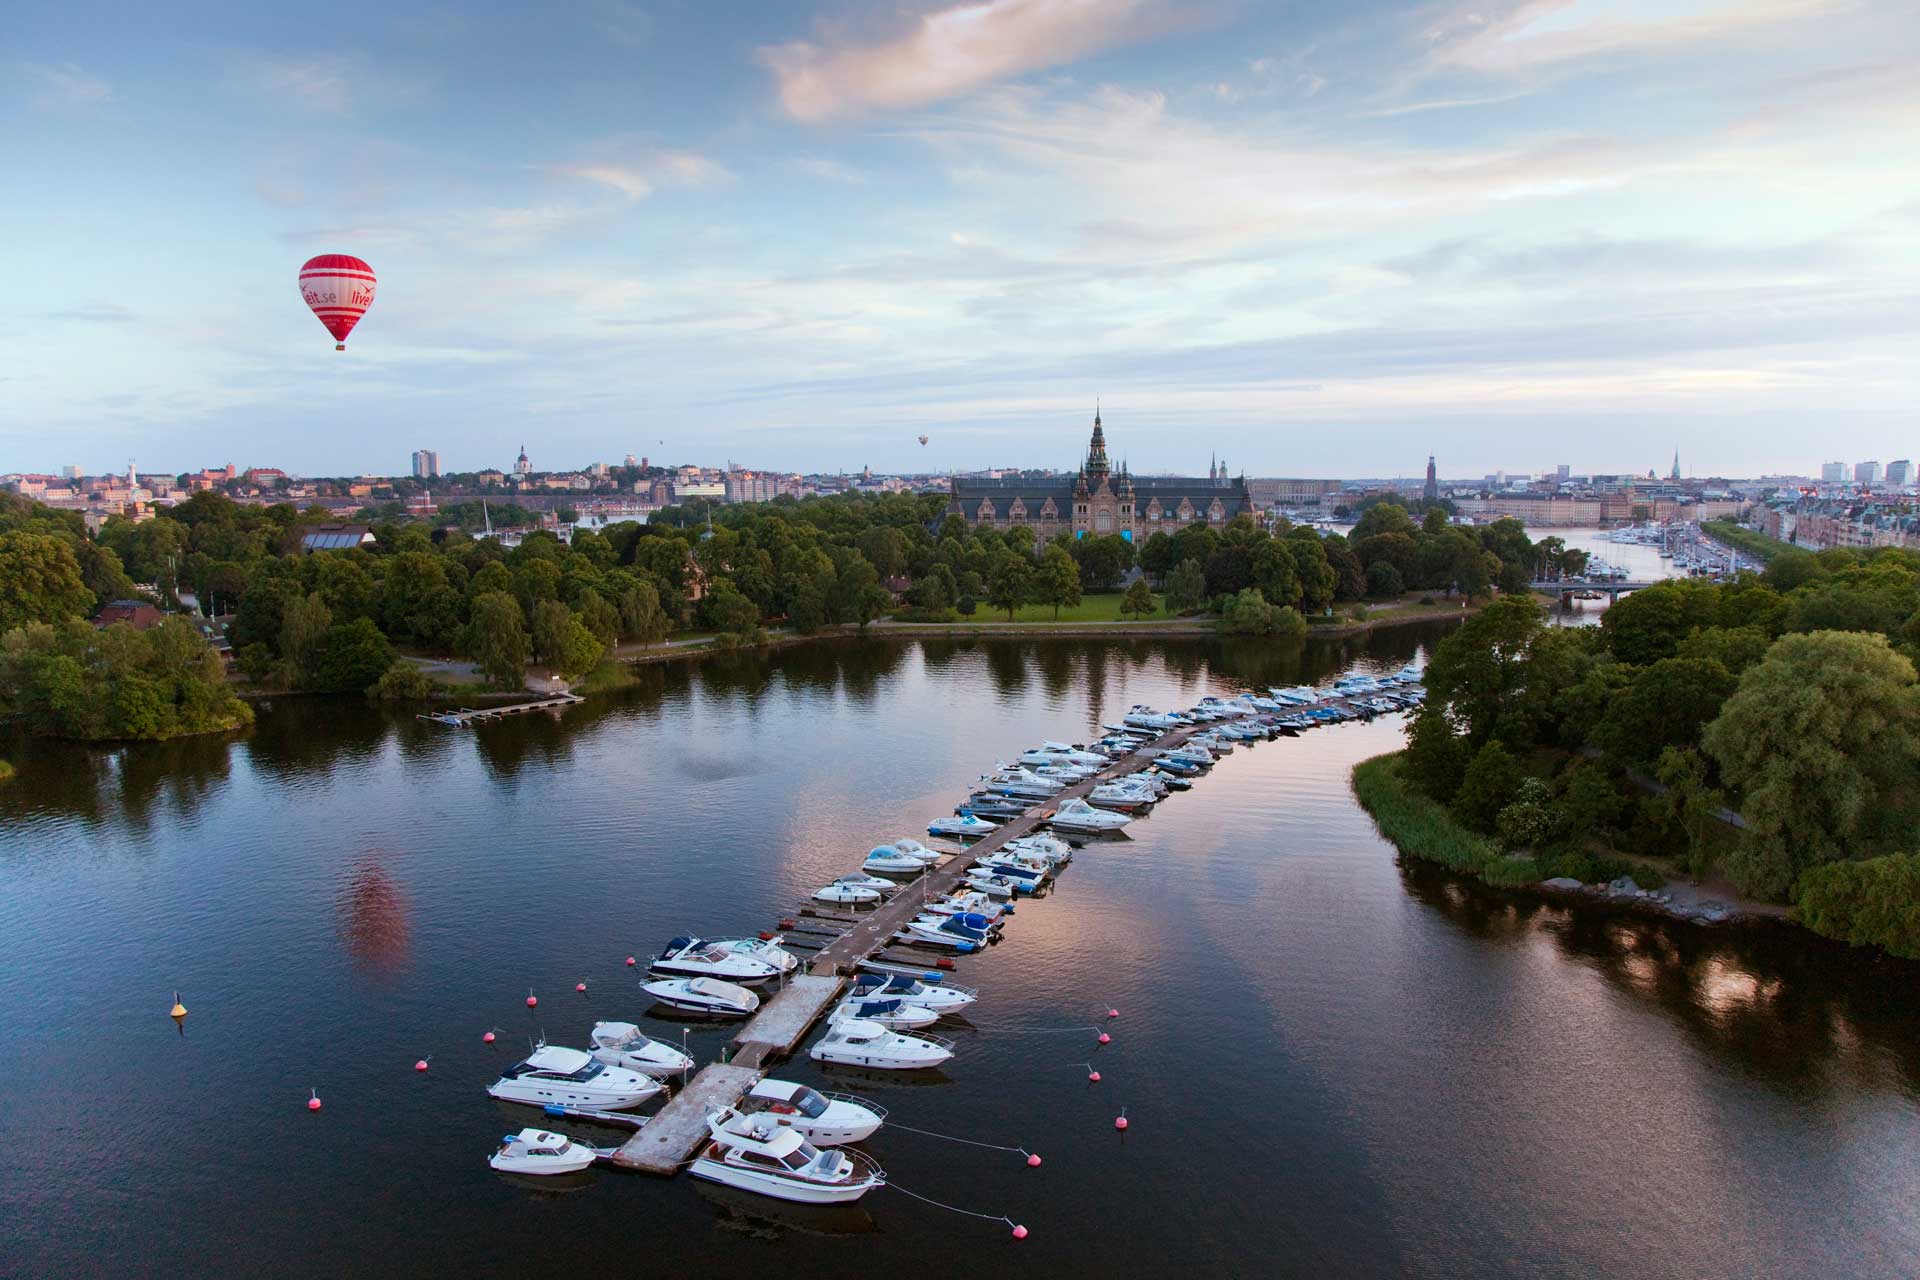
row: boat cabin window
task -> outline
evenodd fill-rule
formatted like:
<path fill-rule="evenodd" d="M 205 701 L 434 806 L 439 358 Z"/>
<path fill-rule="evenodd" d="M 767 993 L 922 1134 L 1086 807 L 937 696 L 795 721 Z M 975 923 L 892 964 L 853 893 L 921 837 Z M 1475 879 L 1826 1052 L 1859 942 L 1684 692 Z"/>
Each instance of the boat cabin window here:
<path fill-rule="evenodd" d="M 807 1118 L 818 1118 L 824 1114 L 828 1105 L 827 1100 L 816 1091 L 810 1088 L 802 1088 L 792 1098 L 793 1105 Z"/>

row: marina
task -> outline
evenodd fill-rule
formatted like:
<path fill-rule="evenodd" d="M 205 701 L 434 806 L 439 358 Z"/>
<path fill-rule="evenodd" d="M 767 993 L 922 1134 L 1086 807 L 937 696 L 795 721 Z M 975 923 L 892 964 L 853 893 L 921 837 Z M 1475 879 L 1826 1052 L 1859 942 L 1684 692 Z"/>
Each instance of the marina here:
<path fill-rule="evenodd" d="M 1481 1273 L 1491 1257 L 1531 1274 L 1877 1274 L 1920 1255 L 1887 1151 L 1920 1138 L 1909 1078 L 1920 1044 L 1908 988 L 1793 936 L 1687 927 L 1525 901 L 1396 858 L 1349 796 L 1350 765 L 1403 742 L 1402 715 L 1355 716 L 1234 747 L 1114 837 L 1086 840 L 1048 894 L 1018 894 L 1001 945 L 966 953 L 888 942 L 865 959 L 790 1054 L 745 1071 L 712 1101 L 732 1099 L 751 1074 L 870 1099 L 889 1114 L 862 1146 L 885 1170 L 888 1186 L 839 1207 L 796 1204 L 691 1177 L 635 1177 L 609 1158 L 557 1178 L 494 1171 L 487 1157 L 528 1126 L 603 1150 L 705 1108 L 672 1106 L 695 1071 L 637 1109 L 555 1116 L 483 1093 L 537 1041 L 592 1050 L 595 1026 L 633 1025 L 707 1067 L 749 1026 L 650 1008 L 640 968 L 674 936 L 782 934 L 805 966 L 873 908 L 794 911 L 882 840 L 923 830 L 1024 745 L 1098 738 L 1136 702 L 1167 708 L 1395 673 L 1446 631 L 1437 625 L 1279 650 L 1224 642 L 854 642 L 656 667 L 636 690 L 460 735 L 355 701 L 278 700 L 247 739 L 87 751 L 37 742 L 1 802 L 13 1022 L 0 1054 L 16 1084 L 0 1122 L 20 1159 L 0 1174 L 14 1217 L 7 1254 L 23 1273 L 66 1274 L 145 1248 L 177 1275 L 229 1268 L 234 1220 L 284 1275 L 341 1275 L 377 1256 L 395 1271 L 553 1270 L 559 1240 L 569 1267 L 711 1269 L 1105 1272 L 1260 1274 L 1278 1250 L 1302 1274 Z M 876 1071 L 813 1059 L 809 1049 L 856 976 L 929 974 L 979 999 L 925 1030 L 953 1043 L 941 1069 Z M 1240 1101 L 1257 1082 L 1285 1162 L 1248 1166 Z M 199 1171 L 162 1213 L 92 1212 L 184 1168 Z M 49 1085 L 87 1077 L 111 1085 L 122 1105 L 93 1109 Z M 99 1025 L 131 1033 L 139 1055 L 98 1055 Z M 913 1197 L 1022 1222 L 1029 1239 Z M 1669 1223 L 1651 1237 L 1619 1223 Z M 370 1161 L 408 1174 L 369 1179 Z"/>

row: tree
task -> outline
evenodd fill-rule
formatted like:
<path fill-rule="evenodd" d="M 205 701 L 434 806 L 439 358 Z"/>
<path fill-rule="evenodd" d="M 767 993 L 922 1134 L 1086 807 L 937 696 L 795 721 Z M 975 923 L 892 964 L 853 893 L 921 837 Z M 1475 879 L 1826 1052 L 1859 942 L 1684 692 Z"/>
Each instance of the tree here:
<path fill-rule="evenodd" d="M 394 662 L 367 693 L 370 699 L 383 702 L 416 702 L 428 700 L 435 692 L 435 682 L 413 663 L 402 659 Z"/>
<path fill-rule="evenodd" d="M 1610 703 L 1601 722 L 1592 731 L 1592 741 L 1620 763 L 1636 766 L 1649 766 L 1669 748 L 1689 749 L 1697 745 L 1703 728 L 1717 716 L 1737 683 L 1718 662 L 1708 659 L 1669 657 L 1636 674 L 1631 685 Z"/>
<path fill-rule="evenodd" d="M 1675 655 L 1681 642 L 1694 628 L 1713 625 L 1717 599 L 1714 586 L 1676 579 L 1658 583 L 1648 589 L 1632 592 L 1607 609 L 1600 624 L 1614 655 L 1622 661 L 1645 666 Z"/>
<path fill-rule="evenodd" d="M 1403 772 L 1411 783 L 1431 798 L 1443 804 L 1449 804 L 1459 789 L 1472 753 L 1465 739 L 1459 735 L 1440 708 L 1428 702 L 1415 714 L 1409 727 L 1408 744 L 1404 758 Z"/>
<path fill-rule="evenodd" d="M 1100 537 L 1092 537 L 1081 540 L 1077 559 L 1083 584 L 1087 589 L 1102 590 L 1111 587 L 1134 562 L 1133 544 L 1116 534 Z"/>
<path fill-rule="evenodd" d="M 1659 757 L 1654 777 L 1667 789 L 1661 799 L 1666 824 L 1678 833 L 1683 844 L 1690 873 L 1697 879 L 1710 869 L 1710 847 L 1707 837 L 1723 805 L 1723 795 L 1708 784 L 1709 764 L 1699 752 L 1689 747 L 1668 746 Z"/>
<path fill-rule="evenodd" d="M 1058 620 L 1061 607 L 1078 605 L 1082 598 L 1080 567 L 1069 553 L 1057 546 L 1049 546 L 1043 556 L 1033 579 L 1033 595 L 1040 603 L 1053 605 L 1054 619 Z"/>
<path fill-rule="evenodd" d="M 1179 563 L 1167 576 L 1165 596 L 1166 606 L 1169 612 L 1186 612 L 1197 608 L 1205 602 L 1207 585 L 1204 571 L 1199 561 L 1188 559 Z"/>
<path fill-rule="evenodd" d="M 837 566 L 827 602 L 836 621 L 853 622 L 863 629 L 874 620 L 884 615 L 892 602 L 892 595 L 882 586 L 875 566 L 856 550 L 835 549 L 840 553 L 836 556 Z"/>
<path fill-rule="evenodd" d="M 279 644 L 279 654 L 294 665 L 298 672 L 300 683 L 311 686 L 316 680 L 328 631 L 333 624 L 331 612 L 317 593 L 290 601 L 283 612 Z"/>
<path fill-rule="evenodd" d="M 759 609 L 726 579 L 720 579 L 700 604 L 709 625 L 722 634 L 737 640 L 757 639 L 760 629 Z"/>
<path fill-rule="evenodd" d="M 664 639 L 669 631 L 670 621 L 661 606 L 659 592 L 652 582 L 643 577 L 625 588 L 619 596 L 618 608 L 622 633 L 629 639 L 645 645 L 655 644 Z"/>
<path fill-rule="evenodd" d="M 1028 600 L 1031 587 L 1032 573 L 1031 562 L 1024 554 L 1010 550 L 1002 553 L 995 563 L 988 584 L 988 603 L 997 608 L 1004 608 L 1007 612 L 1008 621 L 1012 622 L 1015 611 Z"/>
<path fill-rule="evenodd" d="M 520 606 L 512 595 L 498 590 L 476 596 L 472 603 L 465 647 L 467 653 L 481 668 L 496 688 L 517 689 L 524 686 L 529 647 Z"/>
<path fill-rule="evenodd" d="M 618 611 L 596 591 L 587 588 L 581 592 L 576 604 L 576 613 L 579 619 L 595 637 L 604 648 L 611 647 L 617 640 L 620 628 L 620 621 Z"/>
<path fill-rule="evenodd" d="M 1423 676 L 1431 704 L 1445 708 L 1476 745 L 1503 730 L 1513 731 L 1513 718 L 1524 687 L 1523 675 L 1533 639 L 1544 629 L 1539 606 L 1528 596 L 1500 598 L 1441 640 Z"/>
<path fill-rule="evenodd" d="M 1738 793 L 1748 832 L 1729 861 L 1729 869 L 1744 890 L 1771 895 L 1783 894 L 1803 870 L 1823 862 L 1881 852 L 1910 833 L 1904 810 L 1911 800 L 1913 770 L 1920 761 L 1920 694 L 1912 662 L 1890 649 L 1884 636 L 1855 633 L 1818 632 L 1783 636 L 1745 676 L 1703 737 L 1705 750 L 1719 765 L 1723 779 Z"/>
<path fill-rule="evenodd" d="M 1388 600 L 1398 598 L 1405 590 L 1404 578 L 1392 562 L 1382 559 L 1371 564 L 1366 571 L 1367 595 L 1375 600 Z"/>
<path fill-rule="evenodd" d="M 370 689 L 393 664 L 395 656 L 391 645 L 370 618 L 360 617 L 351 622 L 330 627 L 325 634 L 317 667 L 311 686 L 325 692 L 364 692 Z"/>
<path fill-rule="evenodd" d="M 540 600 L 535 606 L 532 617 L 531 634 L 533 654 L 536 660 L 550 664 L 555 661 L 565 641 L 573 615 L 566 605 L 556 600 Z"/>
<path fill-rule="evenodd" d="M 1351 541 L 1358 542 L 1382 534 L 1412 535 L 1415 527 L 1407 510 L 1402 506 L 1389 502 L 1383 502 L 1367 508 L 1356 522 L 1350 535 Z"/>
<path fill-rule="evenodd" d="M 51 623 L 84 616 L 93 610 L 96 600 L 85 584 L 78 561 L 70 543 L 55 535 L 18 530 L 0 535 L 0 633 L 33 622 Z"/>
<path fill-rule="evenodd" d="M 1119 611 L 1123 617 L 1131 615 L 1137 619 L 1142 619 L 1156 612 L 1158 605 L 1145 576 L 1136 579 L 1130 586 L 1119 605 Z"/>
<path fill-rule="evenodd" d="M 1156 531 L 1148 537 L 1140 552 L 1139 559 L 1142 570 L 1164 584 L 1166 576 L 1176 564 L 1174 543 L 1170 535 L 1163 531 Z"/>
<path fill-rule="evenodd" d="M 1489 741 L 1476 752 L 1466 769 L 1460 786 L 1452 802 L 1453 813 L 1465 826 L 1485 834 L 1492 834 L 1496 829 L 1500 813 L 1517 799 L 1524 775 L 1516 758 L 1499 741 Z"/>
<path fill-rule="evenodd" d="M 958 585 L 952 569 L 944 563 L 932 564 L 916 584 L 914 594 L 917 606 L 929 613 L 942 613 L 952 608 L 959 595 Z"/>
<path fill-rule="evenodd" d="M 1813 867 L 1803 873 L 1793 889 L 1797 918 L 1815 932 L 1855 945 L 1876 945 L 1897 956 L 1920 960 L 1920 854 L 1904 853 Z"/>
<path fill-rule="evenodd" d="M 577 679 L 596 667 L 606 649 L 603 643 L 579 616 L 570 616 L 561 636 L 551 663 L 555 672 L 568 680 Z"/>

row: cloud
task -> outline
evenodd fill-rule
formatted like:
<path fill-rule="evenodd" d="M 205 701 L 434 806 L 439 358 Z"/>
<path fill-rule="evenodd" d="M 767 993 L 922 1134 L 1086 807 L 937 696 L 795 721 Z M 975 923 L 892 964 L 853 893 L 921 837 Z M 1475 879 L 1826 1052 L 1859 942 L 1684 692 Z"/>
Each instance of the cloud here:
<path fill-rule="evenodd" d="M 307 57 L 251 56 L 234 65 L 229 77 L 242 88 L 266 98 L 277 105 L 289 105 L 317 115 L 345 116 L 370 103 L 386 105 L 413 101 L 426 93 L 427 80 L 386 65 L 376 71 L 361 58 L 330 54 Z"/>
<path fill-rule="evenodd" d="M 973 0 L 918 15 L 903 32 L 879 41 L 832 37 L 761 48 L 757 57 L 776 76 L 782 108 L 795 119 L 815 123 L 858 115 L 873 110 L 920 106 L 964 94 L 1001 79 L 1068 63 L 1115 46 L 1143 39 L 1170 27 L 1172 7 L 1159 0 Z"/>
<path fill-rule="evenodd" d="M 563 176 L 612 188 L 633 202 L 645 199 L 660 187 L 700 187 L 731 180 L 732 175 L 720 164 L 702 154 L 681 150 L 659 150 L 639 155 L 613 159 L 586 161 L 557 167 L 554 172 Z"/>
<path fill-rule="evenodd" d="M 74 307 L 48 313 L 43 318 L 49 322 L 65 322 L 95 324 L 131 324 L 136 318 L 135 313 L 124 305 L 100 303 Z"/>
<path fill-rule="evenodd" d="M 105 106 L 113 100 L 113 92 L 107 82 L 72 63 L 56 65 L 28 64 L 25 69 L 39 87 L 30 100 L 37 110 L 59 113 L 83 112 Z"/>
<path fill-rule="evenodd" d="M 1651 9 L 1658 16 L 1638 17 L 1619 0 L 1509 0 L 1503 5 L 1480 1 L 1442 16 L 1423 34 L 1435 64 L 1493 73 L 1520 73 L 1600 56 L 1719 45 L 1757 31 L 1855 8 L 1859 0 L 1666 0 Z"/>

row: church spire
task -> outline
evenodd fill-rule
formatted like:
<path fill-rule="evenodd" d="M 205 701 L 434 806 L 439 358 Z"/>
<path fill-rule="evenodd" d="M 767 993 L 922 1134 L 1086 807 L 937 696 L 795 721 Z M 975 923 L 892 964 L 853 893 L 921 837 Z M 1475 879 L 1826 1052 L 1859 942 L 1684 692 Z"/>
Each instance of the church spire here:
<path fill-rule="evenodd" d="M 1084 467 L 1091 485 L 1097 487 L 1101 478 L 1109 475 L 1111 469 L 1106 447 L 1100 414 L 1097 406 L 1089 448 Z"/>

